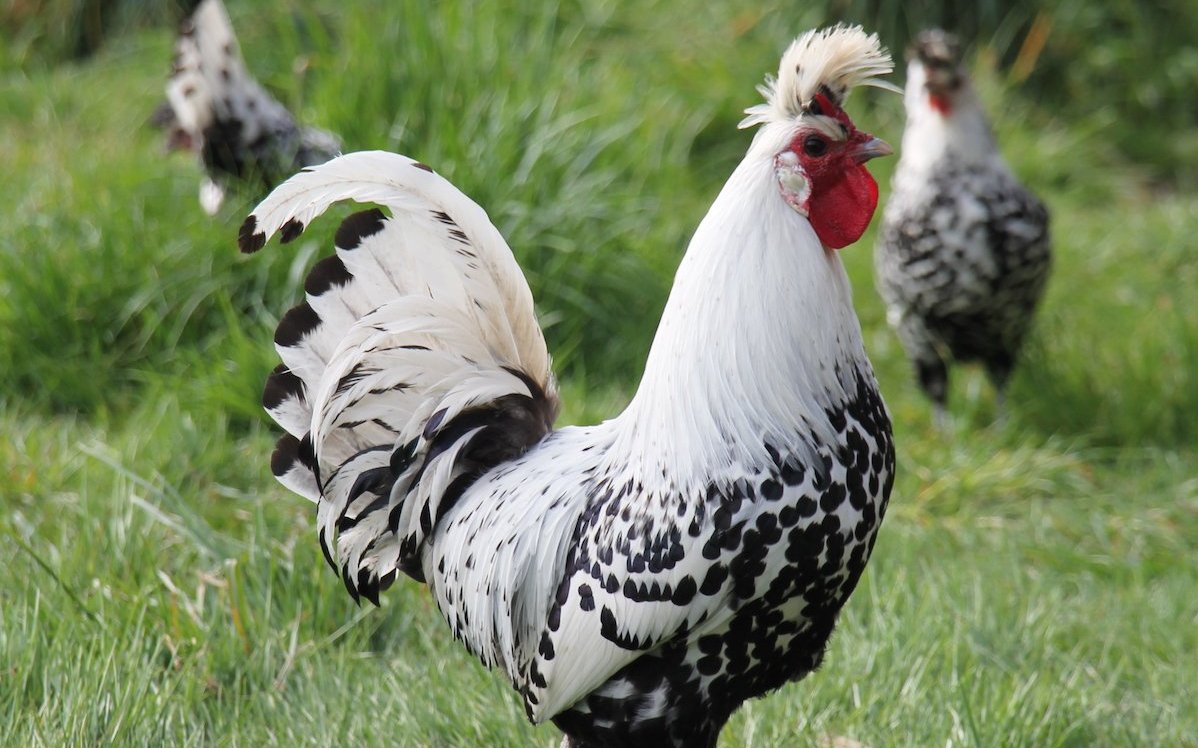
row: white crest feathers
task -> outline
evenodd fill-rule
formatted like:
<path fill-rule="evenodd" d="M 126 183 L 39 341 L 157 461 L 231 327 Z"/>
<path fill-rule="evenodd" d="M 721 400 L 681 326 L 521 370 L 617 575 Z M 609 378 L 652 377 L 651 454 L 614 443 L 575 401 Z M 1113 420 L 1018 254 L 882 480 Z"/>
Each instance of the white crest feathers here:
<path fill-rule="evenodd" d="M 739 127 L 745 128 L 760 124 L 792 121 L 806 112 L 816 94 L 823 90 L 836 105 L 842 106 L 849 89 L 861 85 L 873 86 L 901 93 L 901 89 L 878 77 L 892 72 L 893 64 L 889 53 L 881 44 L 876 34 L 866 34 L 861 27 L 838 24 L 830 28 L 809 31 L 795 39 L 782 57 L 777 78 L 768 75 L 764 84 L 757 88 L 767 102 L 747 108 Z"/>

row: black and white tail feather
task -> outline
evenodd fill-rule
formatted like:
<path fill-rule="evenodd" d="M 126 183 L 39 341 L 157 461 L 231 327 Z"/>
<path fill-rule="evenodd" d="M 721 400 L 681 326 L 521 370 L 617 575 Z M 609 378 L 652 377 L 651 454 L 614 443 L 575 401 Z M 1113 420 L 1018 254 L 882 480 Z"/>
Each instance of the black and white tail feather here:
<path fill-rule="evenodd" d="M 383 206 L 349 216 L 336 233 L 336 254 L 315 265 L 305 283 L 306 299 L 281 318 L 274 341 L 283 363 L 270 375 L 263 394 L 263 405 L 286 431 L 271 461 L 274 474 L 290 489 L 317 502 L 321 547 L 352 595 L 375 601 L 400 570 L 421 579 L 418 549 L 437 521 L 480 473 L 523 452 L 551 430 L 558 408 L 556 387 L 530 291 L 507 244 L 480 207 L 431 169 L 409 158 L 384 152 L 349 154 L 299 174 L 280 187 L 248 217 L 239 234 L 242 251 L 255 252 L 276 232 L 290 242 L 331 205 L 344 199 Z"/>

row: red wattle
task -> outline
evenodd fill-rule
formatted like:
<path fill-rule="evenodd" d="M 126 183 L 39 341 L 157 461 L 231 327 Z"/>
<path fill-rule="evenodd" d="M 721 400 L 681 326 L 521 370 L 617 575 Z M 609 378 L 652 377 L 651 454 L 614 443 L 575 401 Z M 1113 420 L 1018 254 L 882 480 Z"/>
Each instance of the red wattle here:
<path fill-rule="evenodd" d="M 840 249 L 858 240 L 868 226 L 875 211 L 878 199 L 878 185 L 864 165 L 855 165 L 840 172 L 841 178 L 831 184 L 814 184 L 809 204 L 809 221 L 824 246 L 833 249 Z"/>
<path fill-rule="evenodd" d="M 951 102 L 947 96 L 935 94 L 931 94 L 929 98 L 929 102 L 932 108 L 943 116 L 948 117 L 951 112 Z"/>

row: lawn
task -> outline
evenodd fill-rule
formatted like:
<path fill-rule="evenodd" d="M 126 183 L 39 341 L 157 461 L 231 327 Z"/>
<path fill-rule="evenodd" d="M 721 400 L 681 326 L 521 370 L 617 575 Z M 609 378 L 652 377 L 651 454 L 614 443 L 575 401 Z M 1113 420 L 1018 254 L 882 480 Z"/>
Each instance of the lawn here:
<path fill-rule="evenodd" d="M 257 405 L 262 380 L 274 364 L 272 322 L 297 299 L 304 269 L 329 247 L 337 216 L 328 216 L 299 242 L 244 258 L 235 251 L 236 230 L 255 196 L 237 196 L 212 220 L 197 205 L 198 170 L 186 157 L 166 155 L 147 119 L 161 98 L 173 34 L 154 25 L 117 34 L 86 61 L 26 62 L 19 35 L 0 33 L 0 427 L 0 745 L 558 745 L 555 727 L 530 727 L 513 692 L 454 643 L 421 586 L 397 583 L 378 608 L 355 606 L 319 556 L 312 507 L 274 483 L 268 468 L 274 430 Z M 843 617 L 821 673 L 743 707 L 723 735 L 721 746 L 818 746 L 839 735 L 873 746 L 1198 746 L 1198 254 L 1198 188 L 1123 145 L 1133 127 L 1113 102 L 1106 110 L 1047 92 L 1000 63 L 1010 50 L 977 45 L 979 83 L 1010 161 L 1052 208 L 1056 266 L 1033 342 L 1013 383 L 1006 419 L 996 422 L 993 395 L 980 372 L 958 369 L 952 388 L 950 429 L 935 429 L 872 286 L 872 233 L 844 252 L 869 350 L 895 423 L 900 475 L 872 563 Z M 487 208 L 526 268 L 563 382 L 566 422 L 593 422 L 618 412 L 635 387 L 654 325 L 688 236 L 749 141 L 734 125 L 790 36 L 835 17 L 810 9 L 736 11 L 737 3 L 539 3 L 510 7 L 319 1 L 282 9 L 229 0 L 250 68 L 307 121 L 341 132 L 350 149 L 397 149 L 434 166 Z M 899 96 L 864 90 L 849 105 L 858 123 L 897 145 L 903 124 Z M 893 163 L 874 162 L 885 200 Z"/>

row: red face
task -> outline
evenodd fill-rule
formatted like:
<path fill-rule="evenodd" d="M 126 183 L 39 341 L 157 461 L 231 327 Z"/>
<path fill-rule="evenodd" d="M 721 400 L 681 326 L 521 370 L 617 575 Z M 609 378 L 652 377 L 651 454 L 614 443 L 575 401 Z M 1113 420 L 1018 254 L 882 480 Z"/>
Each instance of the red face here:
<path fill-rule="evenodd" d="M 794 153 L 811 186 L 806 205 L 807 217 L 824 246 L 834 249 L 840 249 L 858 240 L 867 227 L 875 211 L 878 198 L 878 185 L 863 164 L 868 159 L 893 152 L 888 145 L 868 134 L 858 131 L 845 113 L 821 94 L 815 97 L 821 113 L 837 121 L 842 138 L 829 137 L 824 130 L 817 128 L 802 128 L 787 149 Z"/>

